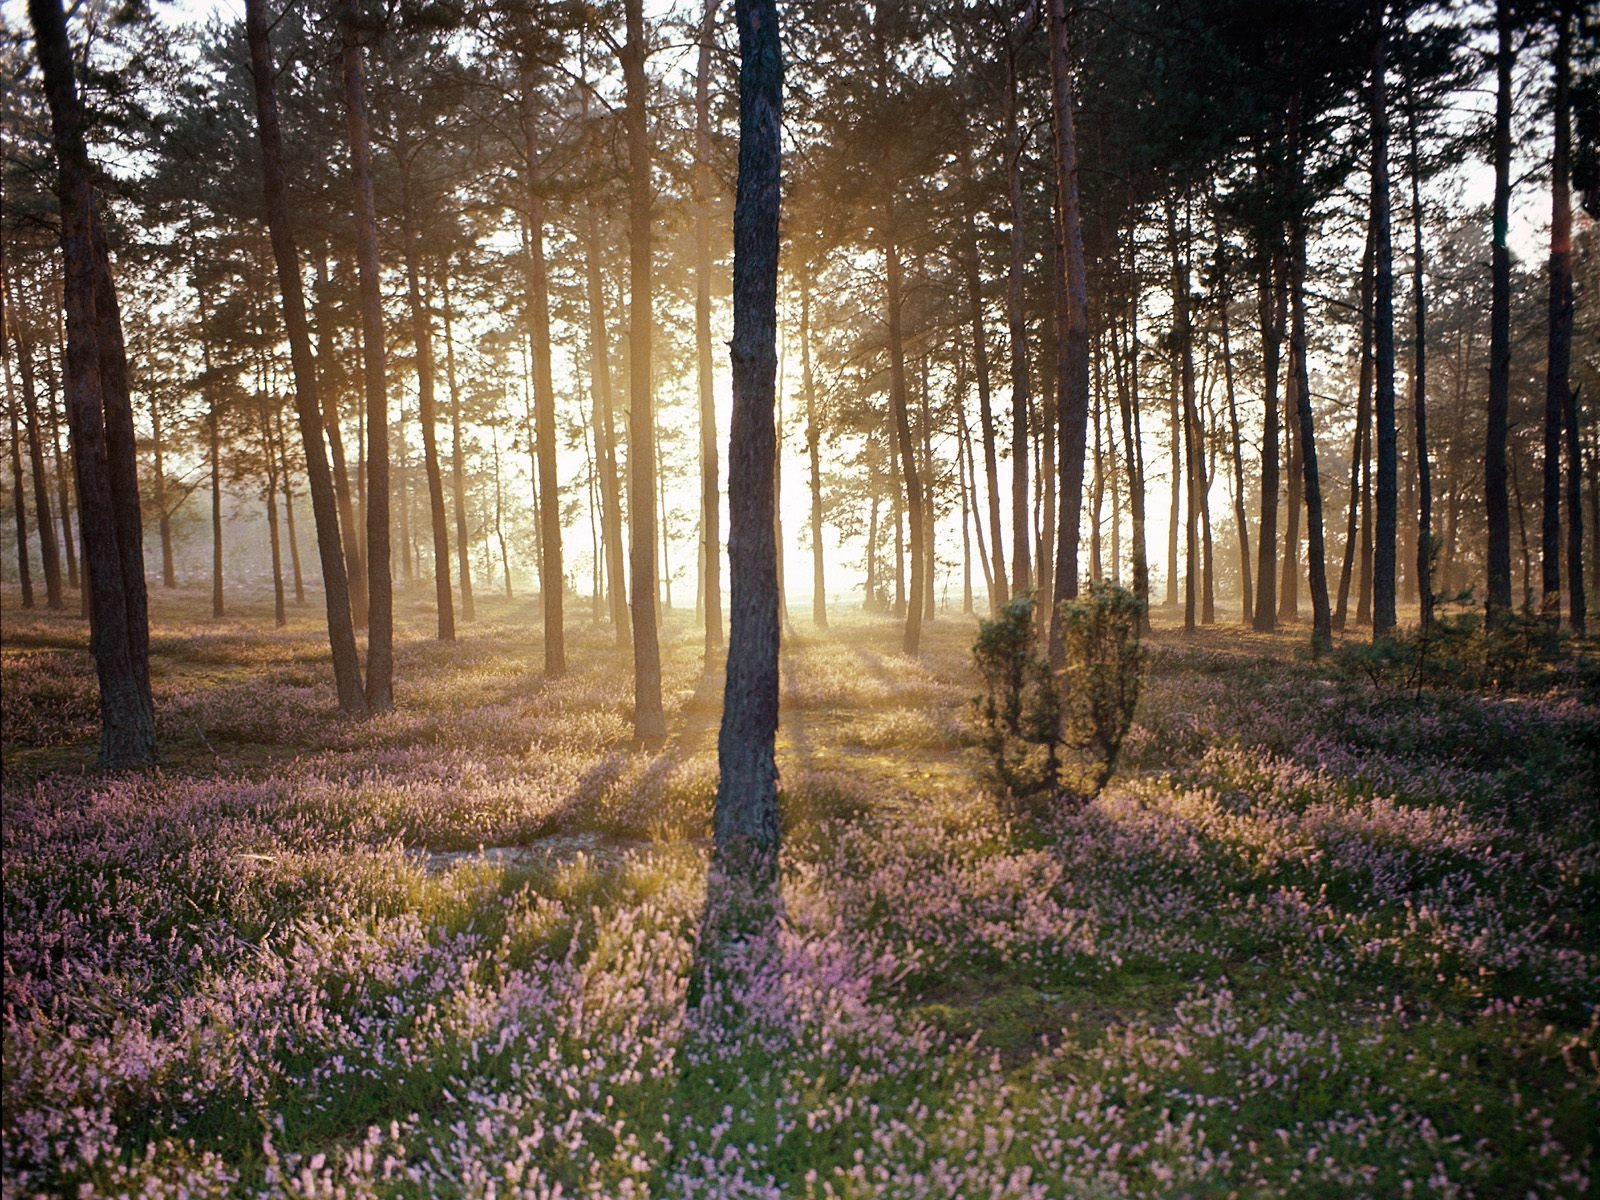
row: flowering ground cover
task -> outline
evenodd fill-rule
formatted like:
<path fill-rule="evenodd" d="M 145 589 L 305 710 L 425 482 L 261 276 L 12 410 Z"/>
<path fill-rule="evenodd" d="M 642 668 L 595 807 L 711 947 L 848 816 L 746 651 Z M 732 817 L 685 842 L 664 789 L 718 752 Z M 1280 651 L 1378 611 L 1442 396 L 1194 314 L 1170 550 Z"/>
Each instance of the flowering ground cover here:
<path fill-rule="evenodd" d="M 7 611 L 4 632 L 4 1188 L 6 1195 L 628 1197 L 1580 1196 L 1591 1192 L 1600 1099 L 1600 709 L 1574 685 L 1535 696 L 1397 691 L 1301 661 L 1296 638 L 1160 633 L 1123 769 L 1101 797 L 1041 824 L 1012 819 L 985 786 L 971 725 L 970 623 L 940 620 L 919 660 L 896 656 L 897 629 L 861 618 L 823 637 L 802 624 L 785 643 L 781 755 L 786 833 L 781 914 L 748 946 L 737 994 L 685 1003 L 704 896 L 720 675 L 703 671 L 693 622 L 669 617 L 664 664 L 670 740 L 643 753 L 628 746 L 630 676 L 604 628 L 577 635 L 570 678 L 545 682 L 531 608 L 493 605 L 453 648 L 426 642 L 423 612 L 399 649 L 399 713 L 357 726 L 337 722 L 320 633 L 308 615 L 283 632 L 197 619 L 196 597 L 155 598 L 154 675 L 166 768 L 142 777 L 93 775 L 94 683 L 78 622 Z"/>

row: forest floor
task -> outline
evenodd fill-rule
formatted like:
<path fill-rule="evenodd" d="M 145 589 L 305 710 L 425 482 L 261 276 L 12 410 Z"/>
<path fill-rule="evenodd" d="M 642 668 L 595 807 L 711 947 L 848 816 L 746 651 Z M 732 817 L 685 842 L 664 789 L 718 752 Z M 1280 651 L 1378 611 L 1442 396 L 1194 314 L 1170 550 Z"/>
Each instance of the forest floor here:
<path fill-rule="evenodd" d="M 987 788 L 972 723 L 971 621 L 941 618 L 918 659 L 902 658 L 892 623 L 842 614 L 829 634 L 800 617 L 785 644 L 779 756 L 786 832 L 782 919 L 770 933 L 767 969 L 713 1029 L 685 996 L 704 897 L 721 673 L 705 669 L 691 618 L 669 613 L 663 666 L 670 739 L 646 752 L 630 747 L 631 668 L 607 631 L 573 611 L 566 679 L 544 680 L 535 605 L 489 597 L 456 645 L 436 644 L 421 593 L 402 598 L 396 714 L 356 725 L 337 720 L 317 610 L 297 609 L 283 632 L 260 610 L 212 623 L 206 595 L 155 593 L 151 663 L 165 766 L 147 775 L 95 774 L 95 683 L 80 621 L 3 608 L 5 1195 L 626 1197 L 1579 1196 L 1592 1190 L 1600 1085 L 1600 704 L 1558 673 L 1538 694 L 1411 690 L 1305 659 L 1303 632 L 1261 637 L 1227 624 L 1191 637 L 1157 628 L 1147 686 L 1118 776 L 1098 799 L 1041 822 L 1010 819 Z"/>

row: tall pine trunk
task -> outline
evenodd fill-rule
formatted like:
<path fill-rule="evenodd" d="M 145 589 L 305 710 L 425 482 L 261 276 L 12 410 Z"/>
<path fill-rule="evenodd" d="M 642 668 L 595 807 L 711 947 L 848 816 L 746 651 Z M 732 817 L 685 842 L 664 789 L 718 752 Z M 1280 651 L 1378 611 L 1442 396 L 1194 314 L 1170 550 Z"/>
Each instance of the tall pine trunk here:
<path fill-rule="evenodd" d="M 902 320 L 903 284 L 893 196 L 885 203 L 879 232 L 885 258 L 886 298 L 891 374 L 891 412 L 910 533 L 910 581 L 906 594 L 898 599 L 905 604 L 905 624 L 902 647 L 908 656 L 919 653 L 924 607 L 923 601 L 924 581 L 929 567 L 924 524 L 924 496 L 910 421 Z"/>
<path fill-rule="evenodd" d="M 18 306 L 19 295 L 8 290 L 6 298 L 6 314 L 17 352 L 25 417 L 25 428 L 41 562 L 45 584 L 47 609 L 59 610 L 64 607 L 61 566 L 45 468 L 32 350 Z"/>
<path fill-rule="evenodd" d="M 368 607 L 362 533 L 353 498 L 343 437 L 335 362 L 338 355 L 336 322 L 332 301 L 332 285 L 328 272 L 326 248 L 320 248 L 317 256 L 314 298 L 314 317 L 316 325 L 316 372 L 324 431 L 327 439 L 348 584 L 352 621 L 357 630 L 366 628 Z"/>
<path fill-rule="evenodd" d="M 1559 621 L 1561 584 L 1560 531 L 1562 425 L 1571 404 L 1570 359 L 1573 307 L 1569 146 L 1570 140 L 1569 85 L 1572 15 L 1564 3 L 1557 16 L 1557 40 L 1553 62 L 1554 134 L 1552 164 L 1552 197 L 1549 272 L 1549 321 L 1544 428 L 1543 495 L 1541 554 L 1542 611 L 1551 622 Z M 1582 627 L 1581 518 L 1574 503 L 1569 510 L 1569 520 L 1581 529 L 1577 538 L 1569 542 L 1569 575 L 1574 599 L 1573 626 Z"/>
<path fill-rule="evenodd" d="M 820 429 L 816 408 L 811 352 L 811 281 L 809 264 L 804 264 L 800 275 L 801 305 L 800 330 L 803 384 L 806 402 L 806 435 L 811 503 L 810 519 L 813 568 L 813 623 L 820 630 L 828 627 L 823 536 L 823 496 L 820 466 Z"/>
<path fill-rule="evenodd" d="M 657 622 L 655 483 L 655 437 L 651 374 L 652 304 L 652 249 L 650 155 L 642 0 L 626 0 L 626 41 L 622 55 L 626 97 L 624 113 L 629 167 L 630 331 L 630 374 L 629 506 L 631 543 L 631 606 L 635 677 L 634 733 L 639 741 L 663 738 L 667 732 L 661 696 L 661 674 Z"/>
<path fill-rule="evenodd" d="M 1090 394 L 1090 375 L 1086 277 L 1078 183 L 1077 144 L 1069 61 L 1066 0 L 1050 0 L 1050 52 L 1055 143 L 1055 187 L 1058 253 L 1064 272 L 1064 307 L 1057 312 L 1057 395 L 1059 430 L 1059 511 L 1049 648 L 1052 663 L 1058 667 L 1064 662 L 1065 646 L 1058 604 L 1077 597 L 1079 589 L 1078 559 Z"/>
<path fill-rule="evenodd" d="M 1007 303 L 1012 413 L 1012 526 L 1013 543 L 1011 593 L 1018 596 L 1033 588 L 1029 499 L 1029 441 L 1030 375 L 1024 295 L 1026 260 L 1024 195 L 1022 177 L 1023 140 L 1020 123 L 1017 66 L 1019 36 L 1008 34 L 1005 54 L 1007 135 L 1006 149 L 1010 227 Z"/>
<path fill-rule="evenodd" d="M 437 640 L 455 640 L 454 600 L 451 579 L 449 539 L 442 470 L 437 443 L 436 373 L 432 343 L 431 315 L 420 281 L 421 242 L 410 183 L 410 165 L 404 160 L 402 147 L 402 193 L 407 293 L 416 359 L 419 422 L 421 426 L 433 548 L 433 565 L 437 613 Z"/>
<path fill-rule="evenodd" d="M 265 207 L 281 295 L 285 330 L 290 344 L 296 406 L 313 507 L 336 685 L 341 711 L 353 717 L 367 714 L 354 633 L 349 590 L 332 480 L 323 444 L 323 414 L 319 404 L 317 368 L 313 355 L 297 253 L 289 220 L 280 130 L 264 0 L 249 0 L 246 6 L 246 30 L 250 48 L 262 161 Z M 216 466 L 218 432 L 217 407 L 213 397 L 210 423 L 213 448 L 214 606 L 220 616 L 222 595 L 220 494 Z"/>
<path fill-rule="evenodd" d="M 1375 440 L 1376 444 L 1375 531 L 1372 583 L 1372 615 L 1374 639 L 1389 635 L 1396 623 L 1398 500 L 1394 317 L 1389 148 L 1389 125 L 1386 77 L 1387 32 L 1384 0 L 1375 4 L 1377 27 L 1373 56 L 1369 110 L 1372 145 L 1374 252 Z"/>
<path fill-rule="evenodd" d="M 598 216 L 592 203 L 585 203 L 585 262 L 589 363 L 594 403 L 595 440 L 601 503 L 601 534 L 606 564 L 609 611 L 618 646 L 626 647 L 632 642 L 628 606 L 622 516 L 622 493 L 618 475 L 609 340 L 606 318 L 604 284 L 599 260 L 600 246 Z"/>
<path fill-rule="evenodd" d="M 1418 488 L 1418 517 L 1416 547 L 1416 575 L 1421 625 L 1425 631 L 1431 624 L 1433 616 L 1433 587 L 1432 480 L 1429 460 L 1426 415 L 1426 342 L 1427 320 L 1423 231 L 1424 216 L 1420 190 L 1420 161 L 1416 109 L 1411 104 L 1408 118 L 1409 158 L 1413 231 L 1413 278 L 1414 332 L 1412 386 L 1413 395 L 1414 457 Z"/>
<path fill-rule="evenodd" d="M 100 759 L 108 767 L 140 766 L 156 761 L 156 743 L 148 664 L 148 616 L 133 426 L 121 324 L 104 235 L 100 227 L 65 16 L 59 0 L 30 0 L 29 12 L 50 112 L 58 179 L 67 335 L 67 404 L 77 476 L 91 624 L 91 643 L 99 683 L 102 732 Z"/>
<path fill-rule="evenodd" d="M 708 655 L 724 645 L 721 570 L 722 548 L 720 518 L 719 469 L 714 391 L 711 328 L 711 257 L 710 84 L 713 28 L 721 0 L 706 0 L 700 31 L 695 83 L 694 237 L 695 241 L 695 323 L 697 378 L 699 397 L 701 478 L 701 511 L 700 530 L 705 648 Z"/>
<path fill-rule="evenodd" d="M 1507 453 L 1511 351 L 1509 220 L 1512 86 L 1512 57 L 1511 0 L 1496 0 L 1496 104 L 1494 134 L 1494 188 L 1492 245 L 1491 343 L 1485 449 L 1484 485 L 1488 532 L 1487 555 L 1487 603 L 1490 614 L 1509 612 L 1512 602 L 1509 498 L 1507 488 Z"/>
<path fill-rule="evenodd" d="M 474 595 L 472 586 L 464 459 L 462 409 L 456 367 L 453 332 L 453 311 L 447 266 L 441 277 L 441 308 L 445 335 L 447 385 L 450 397 L 452 445 L 451 454 L 453 516 L 455 526 L 462 621 L 470 622 L 475 619 Z"/>

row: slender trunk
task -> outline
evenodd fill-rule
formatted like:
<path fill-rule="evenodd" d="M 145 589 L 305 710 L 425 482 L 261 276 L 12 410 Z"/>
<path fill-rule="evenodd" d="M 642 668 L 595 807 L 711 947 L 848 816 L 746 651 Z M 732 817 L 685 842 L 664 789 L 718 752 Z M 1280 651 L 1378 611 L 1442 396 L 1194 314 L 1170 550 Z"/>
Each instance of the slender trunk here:
<path fill-rule="evenodd" d="M 1420 193 L 1420 158 L 1418 144 L 1417 114 L 1413 106 L 1408 119 L 1409 157 L 1413 227 L 1414 362 L 1412 378 L 1415 447 L 1414 458 L 1418 487 L 1418 517 L 1415 566 L 1421 625 L 1425 631 L 1431 626 L 1433 615 L 1433 589 L 1432 566 L 1435 546 L 1432 531 L 1432 488 L 1426 421 L 1426 320 L 1425 261 L 1423 235 L 1424 216 Z"/>
<path fill-rule="evenodd" d="M 1011 594 L 1020 595 L 1033 589 L 1031 562 L 1028 465 L 1029 461 L 1028 417 L 1030 404 L 1030 374 L 1023 286 L 1026 267 L 1025 224 L 1021 162 L 1023 143 L 1018 111 L 1017 40 L 1008 35 L 1005 55 L 1007 136 L 1006 147 L 1010 217 L 1010 249 L 1007 302 L 1011 380 L 1012 430 L 1012 526 L 1013 542 Z"/>
<path fill-rule="evenodd" d="M 533 339 L 534 377 L 534 433 L 537 445 L 540 545 L 540 584 L 543 621 L 543 655 L 545 676 L 558 677 L 566 672 L 563 604 L 565 587 L 563 557 L 560 485 L 557 469 L 556 421 L 551 352 L 548 274 L 544 247 L 545 200 L 535 173 L 539 158 L 536 66 L 533 49 L 529 48 L 522 57 L 520 83 L 528 247 L 524 262 L 526 311 Z"/>
<path fill-rule="evenodd" d="M 140 766 L 156 761 L 156 744 L 148 665 L 148 618 L 132 417 L 120 318 L 107 249 L 99 221 L 65 16 L 59 0 L 30 0 L 29 11 L 50 114 L 58 177 L 67 336 L 67 404 L 81 507 L 79 515 L 86 560 L 92 650 L 96 661 L 102 722 L 101 763 L 107 766 Z"/>
<path fill-rule="evenodd" d="M 970 531 L 971 509 L 967 490 L 965 421 L 963 413 L 958 413 L 959 427 L 957 442 L 957 479 L 961 518 L 962 613 L 969 616 L 974 614 L 971 562 L 971 546 Z"/>
<path fill-rule="evenodd" d="M 718 451 L 713 379 L 713 361 L 710 317 L 712 261 L 711 248 L 710 87 L 713 30 L 721 0 L 706 0 L 700 31 L 695 83 L 694 235 L 695 239 L 695 318 L 697 374 L 700 408 L 701 506 L 700 539 L 702 560 L 701 583 L 706 654 L 710 654 L 724 646 L 721 571 L 721 542 Z"/>
<path fill-rule="evenodd" d="M 1063 307 L 1058 309 L 1057 396 L 1059 427 L 1059 514 L 1050 639 L 1051 662 L 1059 668 L 1064 662 L 1065 647 L 1060 612 L 1054 605 L 1077 598 L 1079 587 L 1078 557 L 1083 499 L 1083 483 L 1090 401 L 1090 376 L 1086 278 L 1078 182 L 1077 146 L 1069 62 L 1066 0 L 1050 0 L 1050 45 L 1058 253 L 1064 270 Z"/>
<path fill-rule="evenodd" d="M 367 438 L 367 490 L 366 507 L 369 627 L 366 690 L 367 707 L 375 714 L 393 710 L 393 591 L 390 538 L 390 473 L 388 411 L 382 306 L 363 51 L 353 17 L 347 12 L 341 17 L 342 65 L 352 180 L 354 184 Z"/>
<path fill-rule="evenodd" d="M 885 205 L 880 233 L 886 268 L 886 296 L 891 372 L 890 399 L 910 533 L 911 576 L 906 599 L 906 621 L 902 646 L 904 654 L 915 655 L 919 652 L 923 609 L 924 580 L 929 567 L 924 536 L 924 498 L 909 417 L 909 405 L 902 326 L 902 279 L 893 197 Z"/>
<path fill-rule="evenodd" d="M 152 391 L 149 396 L 152 431 L 153 477 L 152 482 L 152 500 L 156 510 L 158 523 L 158 537 L 162 558 L 162 579 L 164 589 L 174 589 L 177 585 L 170 514 L 166 493 L 165 458 L 160 406 L 156 392 Z"/>
<path fill-rule="evenodd" d="M 77 539 L 74 532 L 74 500 L 73 485 L 68 468 L 68 455 L 63 452 L 60 435 L 62 419 L 57 403 L 58 387 L 61 378 L 54 365 L 65 355 L 52 352 L 53 341 L 47 338 L 44 342 L 47 396 L 47 408 L 53 469 L 57 487 L 57 510 L 62 540 L 62 549 L 65 560 L 68 586 L 77 589 L 80 584 L 78 568 Z"/>
<path fill-rule="evenodd" d="M 261 396 L 260 437 L 266 476 L 265 503 L 268 522 L 270 555 L 272 571 L 274 606 L 274 625 L 282 629 L 287 623 L 279 522 L 277 509 L 278 473 L 270 416 L 267 411 L 268 395 L 263 389 Z"/>
<path fill-rule="evenodd" d="M 1225 260 L 1225 252 L 1219 231 L 1217 266 L 1220 295 L 1220 329 L 1225 391 L 1230 423 L 1230 444 L 1233 475 L 1233 507 L 1239 546 L 1239 566 L 1242 594 L 1242 623 L 1249 623 L 1255 613 L 1250 545 L 1246 504 L 1241 441 L 1230 340 L 1230 318 L 1231 294 Z"/>
<path fill-rule="evenodd" d="M 1565 4 L 1557 17 L 1557 42 L 1554 58 L 1554 125 L 1549 282 L 1549 322 L 1544 433 L 1541 561 L 1542 609 L 1547 619 L 1558 623 L 1560 615 L 1561 569 L 1560 525 L 1562 425 L 1572 400 L 1569 376 L 1573 304 L 1569 151 L 1570 123 L 1568 78 L 1570 67 L 1572 15 Z M 1581 573 L 1573 569 L 1580 564 L 1576 561 L 1568 563 L 1575 603 L 1581 607 Z M 1569 507 L 1569 519 L 1581 525 L 1575 503 Z M 1569 542 L 1569 549 L 1581 545 L 1581 540 Z M 1580 625 L 1575 610 L 1573 624 Z"/>
<path fill-rule="evenodd" d="M 595 438 L 601 502 L 601 529 L 605 555 L 610 614 L 618 646 L 626 648 L 631 640 L 624 561 L 625 555 L 622 530 L 621 491 L 617 468 L 609 342 L 607 329 L 604 289 L 599 260 L 600 244 L 598 217 L 593 203 L 585 203 L 585 248 L 586 292 L 589 321 L 589 363 L 595 406 Z"/>
<path fill-rule="evenodd" d="M 1312 648 L 1319 653 L 1331 650 L 1331 622 L 1326 575 L 1322 502 L 1318 473 L 1307 359 L 1306 307 L 1306 215 L 1300 212 L 1294 220 L 1290 287 L 1292 304 L 1291 355 L 1298 420 L 1297 450 L 1303 473 L 1308 538 L 1309 582 L 1313 612 Z M 1292 134 L 1292 157 L 1296 164 L 1296 183 L 1301 179 L 1301 152 L 1297 127 Z M 1298 124 L 1299 98 L 1297 94 L 1291 106 L 1291 128 Z"/>
<path fill-rule="evenodd" d="M 820 467 L 820 429 L 817 416 L 811 352 L 810 302 L 811 298 L 809 265 L 804 265 L 800 275 L 801 301 L 801 326 L 800 331 L 803 385 L 805 390 L 807 423 L 806 434 L 811 500 L 811 532 L 813 571 L 813 623 L 819 630 L 828 628 L 824 566 L 825 560 L 823 541 L 823 496 Z"/>
<path fill-rule="evenodd" d="M 462 413 L 455 358 L 449 272 L 447 268 L 441 277 L 441 304 L 445 336 L 447 384 L 450 398 L 452 443 L 452 493 L 462 620 L 469 623 L 475 619 L 474 601 L 470 565 L 469 536 L 466 509 L 466 491 L 462 429 Z"/>
<path fill-rule="evenodd" d="M 974 452 L 963 406 L 957 406 L 957 416 L 959 424 L 958 434 L 965 452 L 965 460 L 967 472 L 967 494 L 970 498 L 973 532 L 976 540 L 978 558 L 983 572 L 986 589 L 990 595 L 995 594 L 995 580 L 991 570 L 981 514 L 978 510 L 976 500 L 978 487 Z"/>
<path fill-rule="evenodd" d="M 281 416 L 281 412 L 277 419 L 274 437 L 278 456 L 284 502 L 284 516 L 293 574 L 296 606 L 303 606 L 306 602 L 303 574 L 297 538 L 294 507 L 294 495 Z"/>
<path fill-rule="evenodd" d="M 635 678 L 634 733 L 640 741 L 665 737 L 666 728 L 661 696 L 661 672 L 657 629 L 654 495 L 655 441 L 651 381 L 652 296 L 650 161 L 642 0 L 626 0 L 626 43 L 622 55 L 626 100 L 624 112 L 629 162 L 629 237 L 631 288 L 630 315 L 630 395 L 629 510 L 631 521 L 631 601 Z"/>
<path fill-rule="evenodd" d="M 409 465 L 409 451 L 405 427 L 407 415 L 402 397 L 398 423 L 393 432 L 397 437 L 392 459 L 394 475 L 393 493 L 397 502 L 400 552 L 403 585 L 408 590 L 414 581 L 414 544 L 412 517 L 412 492 Z"/>
<path fill-rule="evenodd" d="M 979 421 L 983 446 L 992 564 L 985 567 L 985 573 L 991 580 L 989 600 L 991 614 L 1009 598 L 1001 525 L 996 439 L 992 405 L 989 355 L 983 311 L 982 284 L 974 216 L 970 208 L 963 213 L 960 233 L 962 240 L 961 254 L 973 350 L 973 360 L 979 399 Z M 972 181 L 970 136 L 964 120 L 961 130 L 962 167 L 968 184 Z"/>
<path fill-rule="evenodd" d="M 1492 250 L 1491 348 L 1485 450 L 1485 497 L 1488 531 L 1488 609 L 1491 615 L 1509 610 L 1512 604 L 1509 514 L 1507 490 L 1507 451 L 1511 352 L 1510 305 L 1510 254 L 1507 240 L 1511 183 L 1512 38 L 1510 0 L 1496 0 L 1497 53 L 1496 58 L 1497 92 L 1494 134 L 1494 186 Z"/>
<path fill-rule="evenodd" d="M 1189 265 L 1180 248 L 1176 222 L 1176 205 L 1170 196 L 1165 204 L 1170 263 L 1173 322 L 1174 389 L 1173 460 L 1175 484 L 1178 477 L 1179 418 L 1184 449 L 1184 474 L 1188 483 L 1185 500 L 1184 632 L 1193 633 L 1197 626 L 1198 576 L 1201 566 L 1199 539 L 1199 501 L 1204 485 L 1195 394 L 1192 323 L 1190 316 Z M 1178 494 L 1174 485 L 1172 500 L 1174 524 L 1169 536 L 1169 546 L 1175 547 Z M 1181 398 L 1181 419 L 1178 407 Z"/>
<path fill-rule="evenodd" d="M 437 613 L 437 640 L 455 641 L 454 599 L 451 581 L 448 525 L 442 471 L 437 442 L 438 417 L 435 390 L 435 374 L 429 306 L 423 292 L 420 275 L 421 237 L 417 228 L 411 188 L 411 169 L 401 150 L 402 216 L 408 305 L 410 310 L 418 387 L 418 414 L 421 428 L 433 548 L 433 567 Z"/>
<path fill-rule="evenodd" d="M 936 519 L 935 476 L 932 459 L 932 426 L 928 380 L 928 361 L 925 353 L 919 360 L 919 423 L 921 460 L 919 465 L 924 491 L 924 511 L 922 533 L 925 550 L 925 567 L 922 591 L 925 623 L 933 621 L 936 615 L 935 582 L 937 567 L 935 523 Z M 782 556 L 780 539 L 780 583 L 782 578 L 781 562 Z M 781 389 L 780 385 L 780 418 L 781 414 Z"/>
<path fill-rule="evenodd" d="M 495 499 L 494 524 L 500 554 L 505 595 L 507 600 L 513 599 L 513 595 L 507 548 L 503 524 L 503 493 L 499 450 L 498 445 L 498 426 L 492 426 Z"/>
<path fill-rule="evenodd" d="M 1117 366 L 1119 396 L 1124 444 L 1124 458 L 1127 465 L 1131 522 L 1133 587 L 1141 606 L 1140 624 L 1143 630 L 1149 630 L 1149 582 L 1146 528 L 1146 493 L 1141 434 L 1138 419 L 1138 287 L 1136 270 L 1130 270 L 1132 289 L 1128 306 L 1128 347 L 1125 361 Z M 1113 354 L 1119 357 L 1120 334 L 1113 337 Z M 1133 231 L 1129 229 L 1130 264 L 1133 256 Z"/>
<path fill-rule="evenodd" d="M 13 388 L 9 356 L 4 359 L 7 389 L 11 394 L 11 402 L 8 407 L 11 439 L 10 449 L 19 579 L 22 598 L 22 609 L 34 609 L 35 601 L 28 550 L 28 528 L 24 492 L 21 452 L 21 429 L 17 412 L 17 398 Z"/>
<path fill-rule="evenodd" d="M 201 297 L 201 337 L 207 406 L 206 418 L 211 499 L 212 555 L 212 618 L 222 618 L 225 614 L 223 521 L 220 464 L 221 438 L 217 388 L 212 376 L 209 335 L 206 331 L 206 309 L 203 291 Z M 359 676 L 351 694 L 360 697 Z M 348 652 L 354 657 L 353 634 Z"/>
<path fill-rule="evenodd" d="M 1385 76 L 1387 35 L 1384 4 L 1379 0 L 1375 7 L 1378 30 L 1374 46 L 1370 102 L 1372 143 L 1375 242 L 1374 333 L 1376 368 L 1375 414 L 1376 425 L 1375 536 L 1372 582 L 1374 639 L 1389 635 L 1396 623 L 1396 597 L 1398 506 L 1397 483 L 1398 452 L 1395 407 L 1395 345 L 1389 157 L 1389 118 Z"/>
<path fill-rule="evenodd" d="M 1362 259 L 1359 292 L 1358 334 L 1360 350 L 1357 412 L 1350 457 L 1350 477 L 1345 544 L 1332 626 L 1335 631 L 1343 631 L 1346 624 L 1349 596 L 1357 553 L 1364 488 L 1363 481 L 1370 424 L 1374 360 L 1372 331 L 1373 269 L 1375 238 L 1375 221 L 1369 221 L 1365 248 Z"/>
<path fill-rule="evenodd" d="M 317 256 L 314 298 L 314 315 L 316 326 L 315 372 L 320 395 L 322 429 L 327 439 L 349 598 L 353 627 L 360 630 L 367 627 L 366 567 L 363 556 L 361 530 L 353 503 L 339 408 L 339 388 L 334 364 L 338 354 L 336 320 L 332 302 L 332 286 L 328 273 L 326 249 L 320 248 Z"/>
<path fill-rule="evenodd" d="M 60 611 L 64 606 L 60 560 L 45 468 L 32 351 L 18 307 L 18 296 L 8 291 L 6 308 L 18 358 L 35 513 L 35 523 L 40 543 L 40 554 L 45 583 L 47 609 Z"/>

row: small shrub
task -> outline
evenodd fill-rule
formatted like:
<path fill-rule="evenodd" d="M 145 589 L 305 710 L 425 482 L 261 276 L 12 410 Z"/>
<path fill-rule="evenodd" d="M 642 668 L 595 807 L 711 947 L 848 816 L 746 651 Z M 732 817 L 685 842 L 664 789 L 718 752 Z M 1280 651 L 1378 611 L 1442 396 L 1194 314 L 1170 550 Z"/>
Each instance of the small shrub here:
<path fill-rule="evenodd" d="M 1060 605 L 1065 662 L 1060 675 L 1060 707 L 1065 739 L 1074 759 L 1063 770 L 1065 781 L 1080 795 L 1097 795 L 1113 772 L 1136 709 L 1147 656 L 1139 640 L 1142 605 L 1135 594 L 1114 584 L 1094 583 L 1085 594 Z"/>
<path fill-rule="evenodd" d="M 1016 798 L 1047 792 L 1084 798 L 1097 794 L 1110 779 L 1137 705 L 1146 657 L 1139 638 L 1141 604 L 1132 593 L 1113 585 L 1095 584 L 1083 595 L 1058 607 L 1065 663 L 1058 673 L 1038 650 L 1033 597 L 1023 596 L 1004 605 L 994 620 L 982 622 L 973 655 L 985 690 L 976 700 L 982 745 L 988 753 L 997 781 Z"/>

